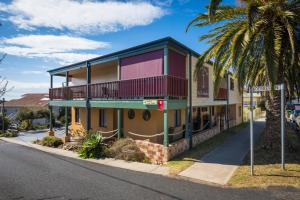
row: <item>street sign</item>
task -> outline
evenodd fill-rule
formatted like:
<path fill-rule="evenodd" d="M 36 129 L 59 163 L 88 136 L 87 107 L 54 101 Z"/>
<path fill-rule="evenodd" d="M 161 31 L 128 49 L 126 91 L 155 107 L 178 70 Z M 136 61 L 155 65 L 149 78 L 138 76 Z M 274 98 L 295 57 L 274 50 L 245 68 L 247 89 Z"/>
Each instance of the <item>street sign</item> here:
<path fill-rule="evenodd" d="M 253 133 L 253 109 L 254 105 L 253 100 L 253 92 L 271 91 L 271 86 L 257 86 L 255 87 L 249 88 L 250 90 L 250 174 L 254 176 L 254 152 Z M 285 150 L 284 152 L 285 146 L 285 119 L 284 115 L 285 109 L 285 91 L 284 84 L 279 84 L 281 85 L 275 85 L 274 88 L 276 90 L 280 90 L 281 94 L 281 106 L 280 104 L 281 110 L 280 118 L 281 124 L 281 166 L 282 170 L 285 170 Z"/>
<path fill-rule="evenodd" d="M 253 92 L 257 92 L 270 91 L 271 90 L 271 86 L 256 86 L 252 87 L 252 89 Z M 274 88 L 276 90 L 281 90 L 282 86 L 280 85 L 275 85 Z"/>
<path fill-rule="evenodd" d="M 146 105 L 157 105 L 157 100 L 149 99 L 145 99 L 144 101 L 143 99 L 143 104 Z"/>

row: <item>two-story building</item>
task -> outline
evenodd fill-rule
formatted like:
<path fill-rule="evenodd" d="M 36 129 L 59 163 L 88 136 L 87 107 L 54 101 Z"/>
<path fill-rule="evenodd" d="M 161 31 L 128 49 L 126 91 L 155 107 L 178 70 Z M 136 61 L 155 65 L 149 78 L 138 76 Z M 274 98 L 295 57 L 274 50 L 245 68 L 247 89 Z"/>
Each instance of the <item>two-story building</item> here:
<path fill-rule="evenodd" d="M 194 79 L 195 68 L 199 54 L 174 39 L 168 37 L 127 49 L 70 65 L 48 71 L 51 77 L 49 95 L 50 99 L 49 106 L 58 106 L 67 108 L 71 108 L 71 129 L 66 128 L 66 136 L 80 134 L 90 130 L 97 130 L 105 136 L 128 137 L 135 139 L 140 147 L 153 162 L 163 162 L 206 139 L 218 133 L 228 126 L 233 126 L 242 122 L 242 99 L 237 86 L 237 82 L 228 74 L 222 82 L 217 94 L 214 94 L 213 67 L 209 62 L 197 75 L 198 79 Z M 60 76 L 65 78 L 64 88 L 53 88 L 53 76 Z M 53 134 L 52 126 L 49 133 Z"/>

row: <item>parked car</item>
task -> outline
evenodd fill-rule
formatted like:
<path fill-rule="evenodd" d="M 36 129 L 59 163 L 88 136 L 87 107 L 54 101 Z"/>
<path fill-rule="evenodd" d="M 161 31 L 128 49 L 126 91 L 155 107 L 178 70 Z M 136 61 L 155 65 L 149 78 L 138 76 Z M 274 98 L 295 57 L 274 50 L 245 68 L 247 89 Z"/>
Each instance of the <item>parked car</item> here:
<path fill-rule="evenodd" d="M 293 110 L 290 115 L 289 120 L 290 118 L 290 122 L 296 123 L 296 119 L 299 115 L 300 117 L 300 110 Z"/>

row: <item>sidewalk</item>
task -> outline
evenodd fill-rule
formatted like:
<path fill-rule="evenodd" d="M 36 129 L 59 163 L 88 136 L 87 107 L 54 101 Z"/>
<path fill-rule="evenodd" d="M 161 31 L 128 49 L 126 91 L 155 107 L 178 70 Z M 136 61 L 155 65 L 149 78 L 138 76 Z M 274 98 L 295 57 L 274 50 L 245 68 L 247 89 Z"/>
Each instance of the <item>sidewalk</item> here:
<path fill-rule="evenodd" d="M 23 140 L 19 137 L 13 138 L 5 138 L 1 137 L 0 140 L 25 146 L 32 148 L 49 153 L 50 153 L 71 158 L 83 160 L 91 162 L 105 165 L 115 167 L 131 170 L 141 172 L 163 175 L 168 175 L 169 173 L 169 168 L 165 166 L 135 162 L 130 162 L 122 160 L 118 160 L 110 158 L 100 159 L 83 159 L 79 157 L 77 153 L 70 151 L 55 148 L 47 147 L 31 143 L 31 142 Z"/>
<path fill-rule="evenodd" d="M 224 144 L 218 147 L 203 157 L 200 162 L 194 164 L 185 170 L 178 175 L 185 177 L 223 185 L 227 184 L 227 183 L 237 168 L 242 162 L 244 158 L 249 151 L 249 135 L 250 129 L 248 125 L 238 133 L 229 138 Z M 254 122 L 254 140 L 256 140 L 262 131 L 265 125 L 265 121 L 261 119 Z"/>

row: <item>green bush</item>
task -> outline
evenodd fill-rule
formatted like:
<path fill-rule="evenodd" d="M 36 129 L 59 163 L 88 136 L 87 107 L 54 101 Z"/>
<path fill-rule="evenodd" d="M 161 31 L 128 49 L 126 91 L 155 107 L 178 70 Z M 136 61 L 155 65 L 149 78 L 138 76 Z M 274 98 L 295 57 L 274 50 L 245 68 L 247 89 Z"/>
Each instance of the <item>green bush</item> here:
<path fill-rule="evenodd" d="M 21 122 L 25 120 L 30 120 L 34 119 L 34 112 L 31 110 L 27 108 L 22 108 L 19 110 L 18 111 L 16 115 L 16 119 L 20 121 Z"/>
<path fill-rule="evenodd" d="M 0 134 L 0 137 L 18 137 L 18 131 L 16 130 L 8 130 L 10 131 L 6 131 L 3 135 L 3 133 Z"/>
<path fill-rule="evenodd" d="M 124 138 L 126 139 L 122 139 L 115 141 L 107 150 L 106 148 L 105 154 L 108 158 L 109 157 L 117 159 L 120 159 L 128 161 L 145 162 L 149 162 L 149 160 L 145 155 L 144 153 L 140 151 L 135 142 L 135 141 L 129 138 Z"/>
<path fill-rule="evenodd" d="M 21 123 L 19 127 L 19 129 L 24 130 L 28 130 L 32 129 L 32 120 L 30 119 L 25 120 L 21 121 Z"/>
<path fill-rule="evenodd" d="M 56 148 L 63 144 L 63 141 L 61 139 L 54 136 L 47 136 L 42 139 L 43 140 L 38 140 L 34 141 L 35 144 L 39 144 L 43 146 L 54 147 Z"/>
<path fill-rule="evenodd" d="M 47 129 L 48 127 L 47 123 L 46 125 L 34 125 L 33 124 L 32 129 L 36 130 L 43 129 Z"/>
<path fill-rule="evenodd" d="M 103 139 L 102 135 L 97 133 L 89 133 L 86 138 L 83 142 L 82 146 L 79 152 L 79 156 L 82 158 L 99 158 L 104 156 L 104 154 L 105 148 L 106 148 L 104 143 L 102 143 Z"/>
<path fill-rule="evenodd" d="M 4 117 L 4 129 L 7 130 L 10 124 L 10 120 L 6 117 Z M 2 130 L 2 115 L 0 115 L 0 130 Z"/>

